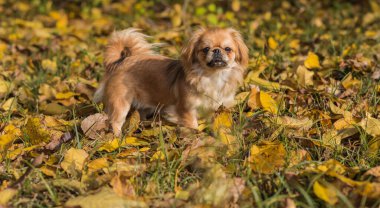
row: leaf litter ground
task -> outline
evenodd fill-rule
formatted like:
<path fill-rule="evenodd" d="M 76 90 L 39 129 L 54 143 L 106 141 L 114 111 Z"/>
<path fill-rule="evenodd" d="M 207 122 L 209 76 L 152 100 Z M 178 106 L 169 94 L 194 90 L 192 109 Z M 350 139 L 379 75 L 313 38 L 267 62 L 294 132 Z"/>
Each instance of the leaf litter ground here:
<path fill-rule="evenodd" d="M 48 207 L 52 206 L 79 207 L 317 207 L 378 207 L 380 203 L 380 119 L 379 115 L 380 69 L 380 2 L 373 0 L 355 3 L 340 1 L 230 1 L 120 1 L 63 2 L 34 0 L 30 1 L 15 1 L 0 0 L 0 112 L 0 207 Z M 166 122 L 157 116 L 148 121 L 141 121 L 138 113 L 133 111 L 127 119 L 123 137 L 115 139 L 109 131 L 108 120 L 101 108 L 90 101 L 103 73 L 102 54 L 109 34 L 116 29 L 138 27 L 151 36 L 150 41 L 166 43 L 158 52 L 177 59 L 181 46 L 191 34 L 191 28 L 197 25 L 208 26 L 232 26 L 241 31 L 250 50 L 250 62 L 244 84 L 236 96 L 237 105 L 232 109 L 221 109 L 211 115 L 204 116 L 197 131 L 179 127 Z"/>

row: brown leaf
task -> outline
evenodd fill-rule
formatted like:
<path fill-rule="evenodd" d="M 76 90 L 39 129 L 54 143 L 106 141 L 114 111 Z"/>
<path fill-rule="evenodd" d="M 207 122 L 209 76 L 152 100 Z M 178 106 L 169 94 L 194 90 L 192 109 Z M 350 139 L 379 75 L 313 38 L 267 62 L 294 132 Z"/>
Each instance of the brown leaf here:
<path fill-rule="evenodd" d="M 70 132 L 68 132 L 64 133 L 59 139 L 56 138 L 49 142 L 45 147 L 46 149 L 51 150 L 55 150 L 59 148 L 61 144 L 66 142 L 72 139 L 73 138 Z"/>
<path fill-rule="evenodd" d="M 112 185 L 114 192 L 118 194 L 119 196 L 123 196 L 127 197 L 132 198 L 136 196 L 134 188 L 132 184 L 129 180 L 129 177 L 126 176 L 119 172 L 116 176 L 113 177 L 110 183 Z"/>
<path fill-rule="evenodd" d="M 108 117 L 106 114 L 96 113 L 98 114 L 91 115 L 84 119 L 81 123 L 81 128 L 83 132 L 84 132 L 86 136 L 92 139 L 97 139 L 102 137 L 108 129 Z"/>

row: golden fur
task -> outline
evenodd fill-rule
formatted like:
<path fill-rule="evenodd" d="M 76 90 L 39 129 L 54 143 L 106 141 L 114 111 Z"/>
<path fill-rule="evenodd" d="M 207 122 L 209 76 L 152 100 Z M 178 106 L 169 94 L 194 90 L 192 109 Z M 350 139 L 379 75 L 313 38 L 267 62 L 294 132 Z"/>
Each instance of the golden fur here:
<path fill-rule="evenodd" d="M 234 95 L 243 78 L 243 73 L 248 63 L 248 50 L 239 32 L 231 28 L 225 29 L 216 28 L 208 29 L 200 29 L 196 31 L 182 51 L 180 61 L 156 54 L 152 50 L 153 45 L 144 40 L 146 36 L 132 28 L 112 33 L 105 54 L 105 76 L 94 97 L 94 102 L 104 102 L 106 112 L 109 116 L 113 130 L 116 135 L 121 134 L 121 128 L 131 107 L 139 109 L 140 113 L 149 112 L 155 109 L 160 109 L 167 117 L 171 121 L 187 127 L 197 128 L 197 108 L 215 110 L 221 105 L 228 107 L 234 106 Z"/>

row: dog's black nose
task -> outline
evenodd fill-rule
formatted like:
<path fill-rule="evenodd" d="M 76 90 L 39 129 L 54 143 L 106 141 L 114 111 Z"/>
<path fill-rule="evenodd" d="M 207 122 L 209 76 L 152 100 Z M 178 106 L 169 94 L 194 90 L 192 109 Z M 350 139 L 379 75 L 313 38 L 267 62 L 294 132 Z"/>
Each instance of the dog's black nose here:
<path fill-rule="evenodd" d="M 220 52 L 220 49 L 214 49 L 213 52 L 215 54 L 220 54 L 221 50 Z"/>

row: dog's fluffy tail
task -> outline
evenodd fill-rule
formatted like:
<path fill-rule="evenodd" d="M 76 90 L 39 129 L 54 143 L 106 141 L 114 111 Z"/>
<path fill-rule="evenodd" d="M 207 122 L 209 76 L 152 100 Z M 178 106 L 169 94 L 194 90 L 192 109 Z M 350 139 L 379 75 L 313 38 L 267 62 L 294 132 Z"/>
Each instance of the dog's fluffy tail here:
<path fill-rule="evenodd" d="M 131 28 L 120 31 L 113 32 L 108 41 L 104 57 L 105 75 L 112 73 L 112 71 L 116 70 L 119 65 L 128 57 L 136 55 L 147 54 L 154 54 L 153 48 L 159 44 L 151 44 L 146 41 L 147 35 L 140 33 L 138 29 L 134 28 Z M 103 81 L 99 86 L 94 95 L 93 102 L 97 103 L 101 102 L 103 98 L 105 85 Z"/>
<path fill-rule="evenodd" d="M 152 49 L 154 45 L 147 42 L 145 38 L 149 36 L 143 34 L 139 32 L 138 33 L 139 29 L 134 28 L 131 28 L 120 31 L 115 31 L 111 36 L 108 41 L 108 43 L 105 54 L 104 61 L 105 68 L 107 73 L 111 72 L 126 58 L 130 56 L 145 54 L 152 54 L 154 53 Z"/>

